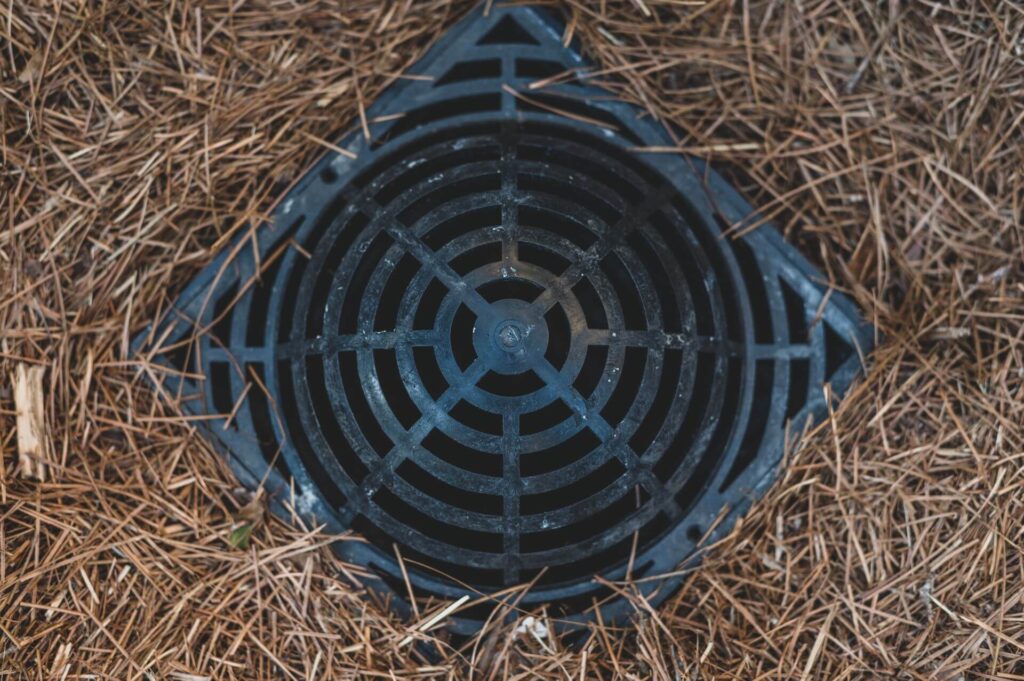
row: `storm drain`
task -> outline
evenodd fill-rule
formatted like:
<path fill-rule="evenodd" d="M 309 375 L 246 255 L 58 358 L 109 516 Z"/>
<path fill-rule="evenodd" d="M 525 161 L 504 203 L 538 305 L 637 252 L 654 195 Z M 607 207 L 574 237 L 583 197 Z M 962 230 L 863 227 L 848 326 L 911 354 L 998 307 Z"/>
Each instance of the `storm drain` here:
<path fill-rule="evenodd" d="M 576 50 L 561 46 L 562 26 L 544 11 L 520 7 L 472 13 L 411 70 L 429 79 L 400 80 L 369 111 L 371 142 L 356 130 L 339 142 L 349 153 L 326 156 L 280 203 L 271 221 L 257 230 L 258 253 L 249 245 L 228 249 L 183 292 L 174 310 L 136 341 L 137 350 L 154 354 L 169 368 L 162 382 L 229 458 L 244 484 L 266 486 L 278 508 L 290 507 L 335 531 L 353 529 L 369 541 L 338 543 L 337 552 L 376 575 L 371 585 L 404 612 L 407 595 L 396 547 L 418 595 L 457 598 L 533 583 L 526 595 L 513 594 L 522 610 L 547 605 L 551 616 L 585 622 L 599 606 L 605 621 L 621 620 L 632 608 L 593 579 L 645 578 L 671 571 L 731 525 L 768 484 L 784 450 L 786 434 L 825 414 L 824 385 L 841 395 L 873 341 L 848 300 L 824 290 L 812 268 L 768 226 L 733 240 L 722 231 L 751 217 L 751 208 L 699 159 L 637 152 L 635 148 L 673 145 L 660 126 L 578 76 L 588 67 Z M 460 613 L 453 628 L 470 633 L 494 606 L 492 601 Z M 678 579 L 649 579 L 636 587 L 654 602 L 669 594 Z"/>

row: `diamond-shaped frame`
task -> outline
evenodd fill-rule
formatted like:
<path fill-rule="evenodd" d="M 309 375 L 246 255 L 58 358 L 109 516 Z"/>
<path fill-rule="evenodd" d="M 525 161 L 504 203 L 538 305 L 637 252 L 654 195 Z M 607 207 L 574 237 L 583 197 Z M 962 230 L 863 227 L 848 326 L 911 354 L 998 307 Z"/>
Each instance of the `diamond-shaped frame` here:
<path fill-rule="evenodd" d="M 381 529 L 366 521 L 363 502 L 338 486 L 302 432 L 316 427 L 316 404 L 302 412 L 292 365 L 280 358 L 308 352 L 322 357 L 341 348 L 372 348 L 381 339 L 363 329 L 343 338 L 295 321 L 290 315 L 318 293 L 299 283 L 304 261 L 329 221 L 343 214 L 384 210 L 377 204 L 356 209 L 358 189 L 371 183 L 397 149 L 415 149 L 418 141 L 487 123 L 506 133 L 517 126 L 547 126 L 631 156 L 662 181 L 643 206 L 667 204 L 707 239 L 701 246 L 718 260 L 699 283 L 706 295 L 732 301 L 721 333 L 658 341 L 677 348 L 692 342 L 719 358 L 711 374 L 694 378 L 694 397 L 729 404 L 729 419 L 710 416 L 701 436 L 708 450 L 688 480 L 681 474 L 651 486 L 671 485 L 653 512 L 667 519 L 655 528 L 637 523 L 636 534 L 647 532 L 634 555 L 625 550 L 600 573 L 611 581 L 673 572 L 682 562 L 696 560 L 696 545 L 722 537 L 768 486 L 784 452 L 787 424 L 795 431 L 826 416 L 824 385 L 830 382 L 834 395 L 845 393 L 873 344 L 873 331 L 846 297 L 827 288 L 815 270 L 767 224 L 734 239 L 721 236 L 728 225 L 758 221 L 750 206 L 701 160 L 680 155 L 639 153 L 636 148 L 673 145 L 664 128 L 635 107 L 586 82 L 587 63 L 576 46 L 562 46 L 562 24 L 545 9 L 519 6 L 475 11 L 454 27 L 408 72 L 418 78 L 401 80 L 386 90 L 367 111 L 372 141 L 355 129 L 337 142 L 347 153 L 327 153 L 279 203 L 269 222 L 257 228 L 255 249 L 240 240 L 217 256 L 182 292 L 172 310 L 135 339 L 134 350 L 154 358 L 168 369 L 159 381 L 162 394 L 181 397 L 180 404 L 230 462 L 243 485 L 266 487 L 276 511 L 289 506 L 335 533 L 354 527 L 370 536 Z M 518 602 L 522 610 L 553 603 L 562 622 L 587 622 L 598 602 L 604 621 L 618 621 L 632 613 L 632 606 L 578 574 L 573 579 L 538 584 Z M 338 554 L 380 576 L 369 584 L 376 592 L 389 593 L 397 610 L 407 612 L 401 570 L 384 541 L 337 543 Z M 409 565 L 410 579 L 418 592 L 451 599 L 479 592 L 426 567 Z M 432 257 L 414 232 L 393 224 L 390 232 L 406 252 L 424 263 Z M 680 579 L 643 579 L 636 588 L 653 603 L 667 596 Z M 469 634 L 486 617 L 488 605 L 456 616 L 452 629 Z M 518 547 L 520 518 L 510 520 L 505 502 L 504 545 Z M 371 474 L 379 482 L 392 479 L 396 462 L 387 457 Z M 525 577 L 509 553 L 504 576 Z M 533 90 L 528 85 L 553 76 L 553 84 Z M 635 466 L 649 473 L 654 463 L 638 458 Z M 435 556 L 443 566 L 450 556 Z"/>

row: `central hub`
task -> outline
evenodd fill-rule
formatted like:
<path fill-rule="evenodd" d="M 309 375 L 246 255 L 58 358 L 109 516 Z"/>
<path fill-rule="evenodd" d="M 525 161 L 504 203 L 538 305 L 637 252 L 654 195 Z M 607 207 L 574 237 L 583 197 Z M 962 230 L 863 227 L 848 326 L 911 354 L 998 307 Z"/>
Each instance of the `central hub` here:
<path fill-rule="evenodd" d="M 492 314 L 477 320 L 473 330 L 473 343 L 477 354 L 492 371 L 502 374 L 516 374 L 525 371 L 544 358 L 548 342 L 548 328 L 543 316 L 526 302 L 518 299 L 505 299 L 492 302 Z"/>
<path fill-rule="evenodd" d="M 506 352 L 515 353 L 522 350 L 530 330 L 524 327 L 521 323 L 513 320 L 507 320 L 498 325 L 495 339 L 500 349 Z"/>

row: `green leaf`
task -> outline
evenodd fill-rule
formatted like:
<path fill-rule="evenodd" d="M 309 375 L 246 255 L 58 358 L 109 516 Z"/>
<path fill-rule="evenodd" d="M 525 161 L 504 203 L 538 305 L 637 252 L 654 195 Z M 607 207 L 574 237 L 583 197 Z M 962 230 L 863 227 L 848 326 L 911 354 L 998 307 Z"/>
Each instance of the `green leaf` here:
<path fill-rule="evenodd" d="M 233 528 L 227 539 L 230 546 L 237 549 L 247 549 L 249 544 L 254 525 L 246 523 Z"/>

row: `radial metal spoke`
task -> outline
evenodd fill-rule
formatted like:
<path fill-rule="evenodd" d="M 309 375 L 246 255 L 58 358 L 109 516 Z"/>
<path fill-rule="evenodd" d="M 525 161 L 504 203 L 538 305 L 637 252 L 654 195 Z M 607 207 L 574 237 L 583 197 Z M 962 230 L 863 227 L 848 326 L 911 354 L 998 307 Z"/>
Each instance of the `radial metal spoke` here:
<path fill-rule="evenodd" d="M 629 233 L 663 205 L 675 193 L 675 187 L 670 183 L 665 183 L 654 190 L 642 201 L 629 207 L 625 214 L 613 225 L 609 226 L 600 239 L 589 247 L 586 252 L 546 289 L 533 303 L 543 313 L 558 301 L 558 298 L 568 295 L 573 286 L 599 265 L 601 261 L 620 245 Z"/>
<path fill-rule="evenodd" d="M 522 493 L 519 469 L 520 440 L 518 415 L 506 413 L 503 417 L 503 433 L 501 445 L 503 460 L 503 481 L 504 485 L 503 504 L 503 548 L 505 559 L 504 574 L 505 582 L 511 584 L 519 581 L 520 521 L 520 497 Z"/>
<path fill-rule="evenodd" d="M 578 335 L 584 345 L 619 345 L 644 348 L 654 351 L 666 349 L 691 349 L 701 352 L 707 352 L 732 356 L 744 355 L 744 345 L 738 342 L 713 336 L 700 335 L 696 336 L 685 333 L 671 333 L 656 329 L 643 330 L 586 329 Z M 813 353 L 808 345 L 753 345 L 752 350 L 754 358 L 801 358 L 808 357 Z"/>
<path fill-rule="evenodd" d="M 581 342 L 587 345 L 612 345 L 619 344 L 631 347 L 640 347 L 652 350 L 659 350 L 669 348 L 687 348 L 699 342 L 693 336 L 683 333 L 669 333 L 658 329 L 644 330 L 587 329 L 578 334 Z"/>
<path fill-rule="evenodd" d="M 394 445 L 382 459 L 380 463 L 362 483 L 361 489 L 366 496 L 372 495 L 383 483 L 386 477 L 391 474 L 412 452 L 419 449 L 422 441 L 436 426 L 436 422 L 423 414 L 420 419 L 407 431 L 394 439 Z M 488 369 L 483 362 L 477 360 L 468 367 L 464 375 L 465 381 L 461 386 L 450 386 L 436 401 L 437 409 L 442 413 L 447 413 L 463 398 L 465 391 L 479 380 Z"/>
<path fill-rule="evenodd" d="M 562 375 L 549 363 L 543 360 L 535 370 L 544 380 L 557 387 L 563 400 L 576 412 L 584 423 L 603 441 L 610 451 L 622 464 L 630 476 L 635 476 L 635 480 L 648 489 L 652 496 L 664 499 L 671 499 L 669 492 L 622 437 L 618 429 L 610 425 L 600 413 L 592 408 L 589 404 Z"/>
<path fill-rule="evenodd" d="M 515 200 L 517 188 L 517 180 L 515 168 L 516 149 L 513 124 L 506 120 L 502 125 L 499 140 L 501 152 L 500 168 L 501 180 L 502 261 L 502 274 L 510 273 L 518 260 L 518 241 L 519 237 L 518 206 Z"/>
<path fill-rule="evenodd" d="M 329 354 L 340 351 L 366 349 L 392 349 L 401 345 L 418 346 L 430 346 L 437 345 L 441 340 L 441 334 L 434 330 L 414 330 L 400 329 L 392 331 L 370 331 L 354 334 L 340 334 L 330 335 L 304 342 L 301 347 L 302 354 L 316 353 Z"/>
<path fill-rule="evenodd" d="M 393 331 L 374 331 L 352 334 L 332 334 L 309 339 L 302 339 L 274 345 L 269 347 L 248 347 L 234 346 L 226 348 L 214 347 L 207 350 L 207 357 L 213 361 L 259 361 L 266 362 L 278 359 L 293 359 L 313 355 L 326 355 L 344 351 L 351 351 L 363 349 L 392 349 L 403 345 L 414 346 L 436 346 L 442 339 L 442 335 L 434 330 L 416 330 L 401 329 Z"/>
<path fill-rule="evenodd" d="M 445 262 L 439 259 L 434 251 L 430 248 L 406 226 L 393 217 L 389 217 L 385 230 L 440 281 L 462 302 L 480 318 L 487 319 L 492 315 L 491 305 L 456 272 Z"/>
<path fill-rule="evenodd" d="M 488 318 L 491 313 L 490 304 L 456 272 L 416 235 L 412 229 L 401 222 L 385 207 L 363 194 L 354 194 L 350 190 L 344 194 L 350 202 L 358 206 L 364 214 L 374 216 L 373 220 L 383 222 L 382 227 L 395 241 L 414 257 L 458 298 L 462 302 L 466 304 L 479 317 Z"/>
<path fill-rule="evenodd" d="M 671 491 L 666 488 L 649 467 L 646 464 L 637 469 L 636 478 L 637 482 L 647 490 L 656 504 L 662 506 L 672 519 L 677 518 L 682 515 L 682 511 L 675 499 Z"/>
<path fill-rule="evenodd" d="M 546 383 L 556 389 L 560 397 L 601 440 L 606 441 L 612 438 L 615 430 L 598 411 L 594 410 L 588 402 L 562 374 L 545 359 L 541 358 L 535 365 L 534 370 Z"/>

